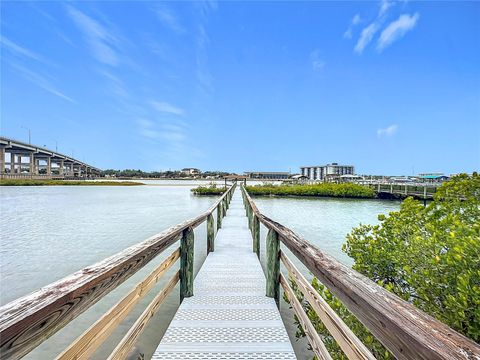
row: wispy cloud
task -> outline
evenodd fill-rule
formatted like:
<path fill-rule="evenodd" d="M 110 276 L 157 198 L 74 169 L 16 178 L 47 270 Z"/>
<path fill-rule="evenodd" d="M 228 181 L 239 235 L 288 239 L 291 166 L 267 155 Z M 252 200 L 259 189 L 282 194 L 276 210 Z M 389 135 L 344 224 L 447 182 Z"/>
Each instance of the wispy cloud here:
<path fill-rule="evenodd" d="M 184 27 L 180 23 L 177 17 L 170 8 L 166 7 L 164 4 L 155 9 L 155 13 L 160 22 L 166 27 L 178 34 L 185 33 L 186 31 Z"/>
<path fill-rule="evenodd" d="M 354 48 L 354 50 L 357 54 L 361 54 L 364 50 L 373 40 L 377 32 L 382 29 L 387 18 L 391 8 L 395 6 L 396 1 L 392 0 L 380 0 L 378 13 L 373 21 L 367 26 L 363 28 Z M 378 41 L 377 48 L 380 51 L 387 46 L 400 37 L 401 37 L 408 31 L 415 26 L 415 24 L 418 19 L 418 13 L 411 17 L 410 15 L 404 14 L 397 20 L 388 25 L 382 32 Z M 356 20 L 358 24 L 362 19 L 354 17 L 350 26 L 345 33 L 343 37 L 352 38 L 352 25 Z"/>
<path fill-rule="evenodd" d="M 12 53 L 17 56 L 25 57 L 41 62 L 46 62 L 46 60 L 41 56 L 32 51 L 27 49 L 27 48 L 21 46 L 5 37 L 6 36 L 2 36 L 0 39 L 1 44 Z"/>
<path fill-rule="evenodd" d="M 119 62 L 117 53 L 114 47 L 117 40 L 115 36 L 106 27 L 96 20 L 88 16 L 71 6 L 67 6 L 67 12 L 84 35 L 87 42 L 94 57 L 99 61 L 107 65 L 116 66 Z"/>
<path fill-rule="evenodd" d="M 379 25 L 375 22 L 373 22 L 362 30 L 360 37 L 357 42 L 354 48 L 354 51 L 359 54 L 361 54 L 365 48 L 372 40 L 375 34 L 378 30 L 379 29 Z"/>
<path fill-rule="evenodd" d="M 21 73 L 24 78 L 38 86 L 44 90 L 65 100 L 74 103 L 76 101 L 59 90 L 46 78 L 20 65 L 11 63 L 10 65 L 20 73 Z"/>
<path fill-rule="evenodd" d="M 107 79 L 111 89 L 114 94 L 122 98 L 128 98 L 129 96 L 129 92 L 128 94 L 127 88 L 122 80 L 118 77 L 112 73 L 106 70 L 99 70 L 99 74 L 103 76 L 103 77 Z"/>
<path fill-rule="evenodd" d="M 165 113 L 175 114 L 176 115 L 183 116 L 185 113 L 184 109 L 175 106 L 167 102 L 151 101 L 150 103 L 154 109 L 160 112 Z"/>
<path fill-rule="evenodd" d="M 380 16 L 382 16 L 395 4 L 394 1 L 388 0 L 381 0 L 380 3 L 379 17 Z"/>
<path fill-rule="evenodd" d="M 186 144 L 187 134 L 185 125 L 181 124 L 176 124 L 162 123 L 158 124 L 150 120 L 143 118 L 137 119 L 138 131 L 140 135 L 152 141 L 158 142 L 163 145 L 164 151 L 174 157 L 179 154 L 185 152 L 188 148 L 188 144 Z"/>
<path fill-rule="evenodd" d="M 407 14 L 403 14 L 396 20 L 390 23 L 382 32 L 378 40 L 377 49 L 380 51 L 392 44 L 393 42 L 402 37 L 409 31 L 413 29 L 418 21 L 419 17 L 419 13 L 416 13 L 412 15 Z"/>
<path fill-rule="evenodd" d="M 398 130 L 398 128 L 399 128 L 397 124 L 393 124 L 385 128 L 383 128 L 377 129 L 377 135 L 379 138 L 386 137 L 390 137 L 394 135 Z"/>
<path fill-rule="evenodd" d="M 325 67 L 326 63 L 321 57 L 320 54 L 320 50 L 316 49 L 310 53 L 310 60 L 312 65 L 312 69 L 315 71 L 319 71 Z"/>
<path fill-rule="evenodd" d="M 352 38 L 353 28 L 355 26 L 359 24 L 362 20 L 359 14 L 355 14 L 350 23 L 348 29 L 344 32 L 343 36 L 348 39 Z"/>

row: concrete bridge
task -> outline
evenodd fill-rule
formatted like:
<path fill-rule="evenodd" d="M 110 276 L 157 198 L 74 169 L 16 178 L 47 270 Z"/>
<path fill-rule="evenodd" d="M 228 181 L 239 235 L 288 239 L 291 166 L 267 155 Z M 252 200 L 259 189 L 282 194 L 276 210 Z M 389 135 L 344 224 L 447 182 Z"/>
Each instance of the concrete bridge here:
<path fill-rule="evenodd" d="M 328 360 L 333 359 L 305 309 L 307 301 L 310 307 L 308 313 L 314 312 L 349 360 L 375 360 L 373 354 L 313 287 L 297 267 L 299 262 L 329 290 L 397 359 L 446 360 L 480 360 L 480 346 L 367 278 L 329 256 L 288 228 L 260 213 L 244 186 L 236 191 L 236 182 L 204 213 L 168 229 L 119 253 L 0 307 L 0 358 L 5 359 L 19 359 L 61 329 L 160 254 L 167 252 L 168 256 L 65 349 L 58 349 L 57 360 L 89 359 L 149 292 L 155 291 L 153 299 L 144 309 L 108 356 L 108 360 L 145 359 L 134 346 L 166 298 L 178 284 L 181 304 L 167 330 L 151 359 L 181 360 L 187 359 L 294 359 L 295 355 L 278 310 L 282 305 L 282 288 L 317 359 Z M 193 268 L 195 243 L 194 228 L 206 223 L 208 257 L 194 280 Z M 265 274 L 259 261 L 261 249 L 265 249 Z M 269 232 L 264 241 L 261 236 L 260 226 Z M 161 290 L 153 290 L 156 285 L 162 284 Z M 171 268 L 179 261 L 179 268 Z"/>
<path fill-rule="evenodd" d="M 69 178 L 92 178 L 99 175 L 101 170 L 74 158 L 48 149 L 47 148 L 29 144 L 5 137 L 0 137 L 0 178 L 14 178 L 47 179 L 56 178 L 60 179 Z"/>

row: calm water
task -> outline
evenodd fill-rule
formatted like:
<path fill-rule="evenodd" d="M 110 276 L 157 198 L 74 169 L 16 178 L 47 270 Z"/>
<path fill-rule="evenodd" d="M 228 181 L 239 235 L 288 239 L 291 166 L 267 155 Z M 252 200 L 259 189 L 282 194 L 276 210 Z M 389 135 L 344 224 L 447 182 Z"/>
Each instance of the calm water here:
<path fill-rule="evenodd" d="M 200 198 L 191 195 L 190 189 L 197 184 L 193 182 L 176 182 L 152 181 L 145 187 L 0 187 L 0 269 L 1 279 L 0 303 L 4 304 L 118 252 L 186 219 L 193 217 L 208 208 L 216 199 L 211 197 Z M 260 198 L 255 201 L 262 212 L 289 227 L 344 263 L 351 264 L 350 259 L 341 252 L 341 245 L 350 229 L 360 223 L 376 223 L 378 214 L 398 209 L 400 203 L 370 200 L 296 199 Z M 31 359 L 50 359 L 85 330 L 136 283 L 164 259 L 178 245 L 174 244 L 171 249 L 133 276 L 123 284 L 27 356 Z M 178 288 L 168 299 L 136 345 L 149 357 L 178 306 Z M 174 266 L 155 289 L 141 303 L 97 352 L 93 358 L 104 359 L 152 298 L 156 290 L 160 289 L 178 267 Z M 195 270 L 199 269 L 206 255 L 206 230 L 203 224 L 195 230 Z M 288 323 L 292 315 L 285 304 L 282 308 L 282 314 Z M 294 334 L 295 326 L 289 325 L 289 332 Z"/>

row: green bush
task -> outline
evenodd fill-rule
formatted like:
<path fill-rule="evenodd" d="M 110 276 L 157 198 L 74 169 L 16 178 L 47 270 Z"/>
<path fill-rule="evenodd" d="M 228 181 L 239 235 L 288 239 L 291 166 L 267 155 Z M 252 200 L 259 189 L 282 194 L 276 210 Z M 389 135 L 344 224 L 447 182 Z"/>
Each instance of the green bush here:
<path fill-rule="evenodd" d="M 217 187 L 216 184 L 211 184 L 208 186 L 200 186 L 191 190 L 195 195 L 221 195 L 226 191 L 226 187 Z"/>
<path fill-rule="evenodd" d="M 476 342 L 480 342 L 480 177 L 475 172 L 472 176 L 462 175 L 454 177 L 440 187 L 434 196 L 434 200 L 426 207 L 416 200 L 409 198 L 402 202 L 400 210 L 389 214 L 379 216 L 380 225 L 360 225 L 349 234 L 343 249 L 354 261 L 353 268 L 392 292 Z M 324 286 L 314 279 L 313 285 L 374 354 L 379 358 L 387 358 L 391 357 L 382 346 Z M 325 336 L 327 348 L 332 351 L 334 359 L 344 359 L 344 355 L 307 305 L 309 315 L 320 333 Z"/>
<path fill-rule="evenodd" d="M 305 185 L 265 185 L 247 186 L 246 188 L 250 195 L 257 196 L 265 195 L 266 196 L 274 195 L 279 196 L 298 196 L 321 197 L 333 197 L 356 198 L 375 198 L 375 191 L 369 187 L 361 185 L 349 183 L 343 183 L 339 184 L 335 183 L 317 183 L 319 184 Z"/>

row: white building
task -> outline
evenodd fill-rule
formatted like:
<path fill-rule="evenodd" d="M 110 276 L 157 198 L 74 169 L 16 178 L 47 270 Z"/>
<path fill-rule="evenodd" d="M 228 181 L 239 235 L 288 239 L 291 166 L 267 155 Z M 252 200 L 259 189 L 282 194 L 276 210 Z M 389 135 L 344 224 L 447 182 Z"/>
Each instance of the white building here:
<path fill-rule="evenodd" d="M 330 178 L 338 178 L 342 175 L 355 175 L 354 166 L 350 165 L 340 165 L 337 163 L 331 163 L 331 164 L 315 166 L 306 166 L 300 167 L 301 174 L 305 176 L 310 180 L 317 180 L 321 181 L 326 180 Z"/>

